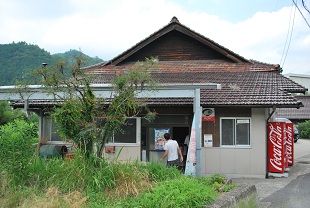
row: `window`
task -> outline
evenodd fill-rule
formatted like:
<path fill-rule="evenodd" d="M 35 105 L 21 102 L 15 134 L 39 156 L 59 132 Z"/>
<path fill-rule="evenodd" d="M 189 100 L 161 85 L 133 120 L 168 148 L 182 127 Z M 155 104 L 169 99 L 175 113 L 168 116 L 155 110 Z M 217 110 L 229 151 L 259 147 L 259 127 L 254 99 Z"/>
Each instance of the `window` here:
<path fill-rule="evenodd" d="M 44 117 L 44 119 L 39 121 L 40 122 L 42 127 L 40 130 L 42 135 L 40 136 L 49 138 L 49 141 L 62 141 L 62 140 L 57 130 L 57 126 L 52 117 Z"/>
<path fill-rule="evenodd" d="M 133 146 L 140 144 L 141 120 L 142 119 L 138 117 L 136 118 L 128 118 L 123 126 L 121 127 L 122 131 L 115 134 L 114 133 L 113 137 L 107 142 L 114 145 L 122 144 L 121 145 L 127 144 L 125 145 L 135 145 Z M 98 119 L 98 122 L 101 122 L 102 127 L 105 123 L 105 119 L 104 118 L 102 119 Z"/>
<path fill-rule="evenodd" d="M 127 119 L 124 125 L 122 125 L 122 132 L 117 132 L 119 133 L 115 134 L 113 140 L 114 140 L 113 143 L 136 143 L 136 123 L 136 119 Z"/>
<path fill-rule="evenodd" d="M 223 146 L 227 146 L 227 145 L 231 146 L 235 146 L 250 145 L 250 119 L 248 118 L 221 118 L 221 145 Z"/>

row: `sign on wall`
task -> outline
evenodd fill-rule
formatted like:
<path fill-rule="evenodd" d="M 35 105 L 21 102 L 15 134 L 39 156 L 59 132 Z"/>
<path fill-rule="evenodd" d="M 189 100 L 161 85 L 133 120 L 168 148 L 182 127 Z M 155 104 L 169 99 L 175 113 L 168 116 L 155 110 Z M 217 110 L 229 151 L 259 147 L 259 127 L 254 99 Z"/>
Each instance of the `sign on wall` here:
<path fill-rule="evenodd" d="M 213 147 L 213 135 L 211 134 L 204 134 L 204 147 Z"/>
<path fill-rule="evenodd" d="M 214 121 L 215 119 L 215 109 L 213 108 L 203 108 L 202 111 L 202 121 Z"/>

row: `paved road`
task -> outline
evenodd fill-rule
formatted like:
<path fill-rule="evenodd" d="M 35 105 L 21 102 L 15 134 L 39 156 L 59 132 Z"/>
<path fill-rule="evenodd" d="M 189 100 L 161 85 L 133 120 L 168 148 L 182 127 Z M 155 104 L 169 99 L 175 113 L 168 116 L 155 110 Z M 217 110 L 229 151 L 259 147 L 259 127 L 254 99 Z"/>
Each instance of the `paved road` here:
<path fill-rule="evenodd" d="M 233 179 L 233 182 L 241 184 L 255 184 L 257 191 L 257 198 L 259 202 L 259 207 L 264 208 L 276 208 L 280 207 L 289 208 L 310 207 L 310 140 L 306 139 L 300 139 L 295 145 L 294 150 L 295 148 L 295 164 L 290 168 L 289 172 L 289 176 L 286 178 L 262 179 L 249 178 L 237 179 Z"/>
<path fill-rule="evenodd" d="M 262 202 L 265 202 L 269 204 L 269 207 L 275 207 L 296 208 L 306 208 L 310 207 L 310 173 L 307 174 L 303 175 L 302 175 L 293 180 L 286 186 L 282 189 L 279 190 L 267 197 L 262 200 Z"/>

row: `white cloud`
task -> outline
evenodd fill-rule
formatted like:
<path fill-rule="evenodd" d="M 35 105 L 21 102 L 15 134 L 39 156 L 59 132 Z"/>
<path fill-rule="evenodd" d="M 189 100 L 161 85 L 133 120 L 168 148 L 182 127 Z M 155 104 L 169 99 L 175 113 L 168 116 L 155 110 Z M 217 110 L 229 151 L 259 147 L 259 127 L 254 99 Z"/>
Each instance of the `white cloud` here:
<path fill-rule="evenodd" d="M 57 0 L 50 2 L 35 0 L 31 0 L 32 4 L 27 1 L 18 0 L 0 1 L 0 39 L 1 43 L 8 43 L 14 41 L 25 41 L 36 44 L 52 53 L 64 52 L 70 49 L 79 49 L 92 56 L 98 56 L 106 60 L 113 58 L 169 23 L 172 17 L 176 15 L 181 23 L 210 39 L 246 58 L 271 63 L 280 63 L 288 30 L 291 7 L 286 7 L 274 12 L 258 12 L 244 21 L 234 22 L 224 21 L 221 17 L 202 12 L 190 11 L 176 1 L 162 0 L 155 1 L 145 0 L 128 1 L 124 0 L 105 1 L 101 0 L 73 0 L 67 1 Z M 309 29 L 300 14 L 296 12 L 294 29 L 287 58 L 284 67 L 286 71 L 297 70 L 301 73 L 307 71 L 306 67 L 309 63 L 307 54 L 310 54 L 310 40 Z"/>

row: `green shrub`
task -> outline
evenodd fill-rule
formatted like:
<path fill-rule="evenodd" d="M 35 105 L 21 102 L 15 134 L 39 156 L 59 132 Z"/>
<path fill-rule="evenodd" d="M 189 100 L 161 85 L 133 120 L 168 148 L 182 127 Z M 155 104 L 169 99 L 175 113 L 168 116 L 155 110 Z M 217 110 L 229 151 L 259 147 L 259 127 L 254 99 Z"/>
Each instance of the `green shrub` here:
<path fill-rule="evenodd" d="M 310 138 L 310 120 L 309 120 L 305 122 L 303 122 L 298 124 L 298 128 L 299 132 L 301 138 Z"/>
<path fill-rule="evenodd" d="M 0 101 L 0 126 L 14 121 L 15 119 L 27 121 L 29 123 L 38 123 L 38 115 L 34 114 L 36 113 L 31 113 L 28 117 L 27 114 L 21 109 L 13 109 L 7 101 Z"/>
<path fill-rule="evenodd" d="M 13 120 L 15 121 L 6 124 L 0 127 L 0 170 L 7 172 L 11 182 L 17 185 L 21 185 L 26 181 L 28 174 L 27 170 L 30 159 L 33 156 L 35 148 L 33 144 L 37 141 L 37 126 L 32 123 L 28 123 L 22 120 Z"/>
<path fill-rule="evenodd" d="M 211 177 L 212 183 L 218 182 L 216 183 L 220 184 L 225 184 L 226 182 L 226 181 L 225 177 L 219 174 L 213 174 Z"/>

